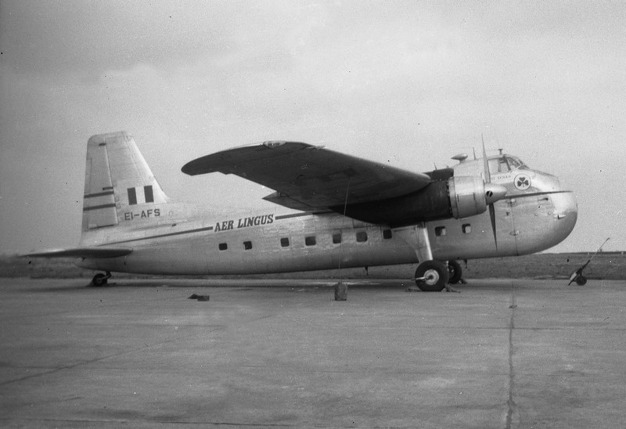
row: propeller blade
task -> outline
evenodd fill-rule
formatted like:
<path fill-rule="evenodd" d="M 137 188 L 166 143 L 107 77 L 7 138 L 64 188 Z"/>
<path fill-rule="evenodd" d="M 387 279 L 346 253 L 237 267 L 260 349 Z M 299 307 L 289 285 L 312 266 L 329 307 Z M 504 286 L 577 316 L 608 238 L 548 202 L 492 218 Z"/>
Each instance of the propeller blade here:
<path fill-rule="evenodd" d="M 502 198 L 506 195 L 506 188 L 499 186 L 495 186 L 491 185 L 491 177 L 489 168 L 489 164 L 485 147 L 484 136 L 481 134 L 483 156 L 484 170 L 485 181 L 487 193 L 487 200 L 489 204 L 489 212 L 496 250 L 498 249 L 497 235 L 496 230 L 496 222 L 494 202 Z"/>
<path fill-rule="evenodd" d="M 493 203 L 489 205 L 489 212 L 494 240 L 496 248 L 496 251 L 498 248 L 497 235 L 496 231 L 496 227 L 495 208 Z"/>
<path fill-rule="evenodd" d="M 484 138 L 481 134 L 482 143 L 483 157 L 484 169 L 485 179 L 485 183 L 491 183 L 491 177 L 490 173 L 488 160 L 485 147 Z"/>

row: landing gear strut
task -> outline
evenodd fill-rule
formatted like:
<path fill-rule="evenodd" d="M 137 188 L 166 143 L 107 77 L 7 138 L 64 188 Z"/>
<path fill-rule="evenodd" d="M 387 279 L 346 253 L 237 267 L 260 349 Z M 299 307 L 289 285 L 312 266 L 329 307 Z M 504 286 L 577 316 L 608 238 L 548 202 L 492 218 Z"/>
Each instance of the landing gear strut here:
<path fill-rule="evenodd" d="M 400 237 L 415 251 L 418 261 L 422 261 L 418 266 L 415 275 L 415 281 L 418 288 L 423 291 L 434 292 L 448 288 L 447 284 L 450 276 L 447 265 L 434 259 L 426 224 L 422 223 L 408 227 L 396 228 L 393 233 Z"/>
<path fill-rule="evenodd" d="M 107 280 L 111 277 L 111 273 L 107 270 L 106 274 L 100 273 L 96 274 L 93 278 L 91 284 L 91 285 L 99 287 L 107 284 Z"/>

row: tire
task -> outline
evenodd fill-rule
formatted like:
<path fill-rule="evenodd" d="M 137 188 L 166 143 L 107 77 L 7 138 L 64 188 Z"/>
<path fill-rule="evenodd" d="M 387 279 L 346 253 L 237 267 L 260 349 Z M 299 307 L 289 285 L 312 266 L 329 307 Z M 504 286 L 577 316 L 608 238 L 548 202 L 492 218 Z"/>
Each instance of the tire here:
<path fill-rule="evenodd" d="M 417 287 L 424 292 L 440 292 L 446 287 L 449 277 L 448 268 L 441 262 L 433 260 L 422 262 L 417 268 L 415 274 L 415 279 Z"/>
<path fill-rule="evenodd" d="M 94 276 L 92 280 L 92 285 L 98 287 L 100 287 L 106 285 L 108 277 L 104 274 L 100 273 Z"/>
<path fill-rule="evenodd" d="M 455 260 L 449 260 L 448 263 L 448 268 L 449 278 L 448 282 L 451 284 L 456 284 L 460 282 L 462 278 L 462 269 L 460 264 Z"/>

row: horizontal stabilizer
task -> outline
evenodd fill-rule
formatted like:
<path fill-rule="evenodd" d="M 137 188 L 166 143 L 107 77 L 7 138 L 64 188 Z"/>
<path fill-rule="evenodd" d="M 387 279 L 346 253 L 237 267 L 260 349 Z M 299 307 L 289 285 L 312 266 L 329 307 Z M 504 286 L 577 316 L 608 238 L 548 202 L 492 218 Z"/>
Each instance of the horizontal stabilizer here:
<path fill-rule="evenodd" d="M 46 258 L 65 257 L 99 258 L 113 258 L 127 255 L 131 253 L 133 249 L 127 248 L 117 248 L 95 247 L 85 247 L 81 248 L 61 249 L 48 250 L 22 255 L 24 257 L 42 257 Z"/>

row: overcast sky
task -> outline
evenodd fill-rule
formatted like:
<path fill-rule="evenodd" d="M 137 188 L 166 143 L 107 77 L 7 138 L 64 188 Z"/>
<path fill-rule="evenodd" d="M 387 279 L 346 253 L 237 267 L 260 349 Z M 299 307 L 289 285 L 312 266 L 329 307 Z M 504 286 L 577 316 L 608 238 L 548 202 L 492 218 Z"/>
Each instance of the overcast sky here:
<path fill-rule="evenodd" d="M 479 147 L 482 133 L 489 149 L 504 148 L 534 168 L 555 174 L 578 195 L 579 219 L 576 229 L 555 251 L 594 250 L 610 235 L 606 250 L 626 250 L 625 222 L 626 100 L 626 6 L 623 2 L 559 1 L 484 2 L 364 1 L 14 1 L 0 0 L 0 254 L 74 245 L 80 236 L 86 140 L 93 134 L 122 130 L 130 131 L 168 196 L 217 208 L 269 207 L 259 200 L 270 191 L 239 178 L 216 175 L 189 177 L 179 171 L 183 164 L 197 157 L 227 148 L 272 139 L 304 141 L 410 170 L 423 171 L 454 164 L 450 157 Z"/>

